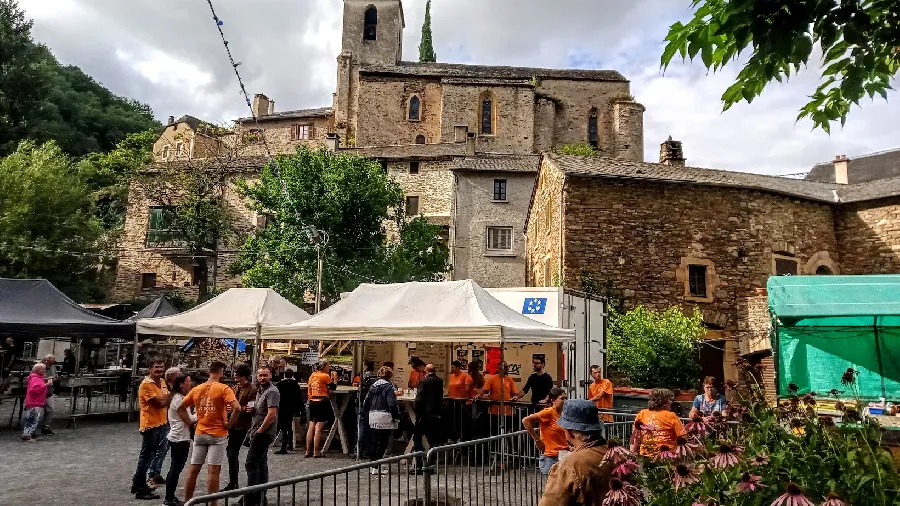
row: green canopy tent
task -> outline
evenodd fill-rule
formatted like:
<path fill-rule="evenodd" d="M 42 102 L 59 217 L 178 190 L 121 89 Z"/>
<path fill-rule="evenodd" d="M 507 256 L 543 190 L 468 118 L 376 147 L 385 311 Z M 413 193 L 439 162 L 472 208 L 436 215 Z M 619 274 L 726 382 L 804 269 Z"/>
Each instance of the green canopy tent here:
<path fill-rule="evenodd" d="M 842 374 L 851 367 L 859 371 L 858 381 L 859 395 L 867 399 L 887 398 L 893 400 L 900 400 L 900 275 L 867 275 L 863 276 L 787 276 L 771 277 L 767 284 L 769 309 L 773 319 L 772 328 L 777 361 L 778 395 L 785 395 L 791 382 L 798 386 L 801 393 L 810 392 L 824 393 L 832 389 L 849 390 L 840 383 Z"/>

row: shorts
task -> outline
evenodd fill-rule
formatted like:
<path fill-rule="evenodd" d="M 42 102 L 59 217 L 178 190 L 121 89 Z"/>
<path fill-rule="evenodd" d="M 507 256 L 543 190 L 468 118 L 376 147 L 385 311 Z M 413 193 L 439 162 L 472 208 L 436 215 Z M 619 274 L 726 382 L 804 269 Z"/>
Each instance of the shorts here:
<path fill-rule="evenodd" d="M 308 406 L 309 416 L 309 420 L 311 423 L 326 422 L 331 422 L 333 414 L 331 403 L 327 398 L 323 400 L 315 401 L 309 401 Z"/>
<path fill-rule="evenodd" d="M 552 456 L 542 455 L 539 459 L 539 467 L 541 474 L 545 476 L 549 475 L 551 467 L 559 461 L 558 456 Z"/>
<path fill-rule="evenodd" d="M 226 462 L 227 436 L 220 437 L 203 434 L 196 435 L 192 444 L 192 449 L 190 465 L 201 465 L 203 464 L 221 466 Z"/>

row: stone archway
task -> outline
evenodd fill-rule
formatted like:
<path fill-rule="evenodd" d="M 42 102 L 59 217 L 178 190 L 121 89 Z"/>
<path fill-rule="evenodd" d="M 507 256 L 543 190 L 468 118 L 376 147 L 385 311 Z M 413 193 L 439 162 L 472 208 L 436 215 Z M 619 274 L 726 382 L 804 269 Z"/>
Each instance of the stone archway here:
<path fill-rule="evenodd" d="M 811 256 L 804 266 L 802 272 L 805 275 L 836 275 L 841 274 L 837 263 L 832 260 L 828 251 L 820 251 Z"/>

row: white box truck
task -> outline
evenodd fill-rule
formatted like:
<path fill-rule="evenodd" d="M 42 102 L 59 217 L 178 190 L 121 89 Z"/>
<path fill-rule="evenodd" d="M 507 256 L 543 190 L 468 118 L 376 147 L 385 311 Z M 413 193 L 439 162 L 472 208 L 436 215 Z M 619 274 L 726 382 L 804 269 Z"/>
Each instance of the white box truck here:
<path fill-rule="evenodd" d="M 507 306 L 537 321 L 554 327 L 572 329 L 576 330 L 576 339 L 574 343 L 563 345 L 562 373 L 561 384 L 569 389 L 570 398 L 587 398 L 587 389 L 592 380 L 589 369 L 592 364 L 602 366 L 604 377 L 606 373 L 606 325 L 608 313 L 606 301 L 599 297 L 559 287 L 519 287 L 517 288 L 485 288 L 487 292 Z"/>

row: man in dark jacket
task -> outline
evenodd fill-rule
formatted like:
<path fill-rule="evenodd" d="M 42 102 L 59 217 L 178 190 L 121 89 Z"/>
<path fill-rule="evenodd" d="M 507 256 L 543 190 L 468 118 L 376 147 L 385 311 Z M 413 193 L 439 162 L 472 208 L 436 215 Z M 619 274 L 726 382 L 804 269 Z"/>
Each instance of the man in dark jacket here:
<path fill-rule="evenodd" d="M 294 372 L 291 368 L 284 371 L 284 379 L 280 380 L 276 386 L 280 394 L 280 401 L 278 415 L 279 430 L 281 431 L 282 442 L 281 449 L 275 452 L 277 454 L 286 454 L 288 450 L 294 451 L 293 418 L 299 414 L 302 405 L 301 390 L 298 382 L 294 376 Z"/>
<path fill-rule="evenodd" d="M 427 439 L 430 447 L 441 445 L 441 416 L 443 409 L 443 380 L 437 376 L 435 366 L 428 363 L 425 367 L 425 377 L 420 381 L 415 401 L 416 420 L 413 451 L 424 451 L 423 436 Z M 418 467 L 422 470 L 422 462 Z"/>

